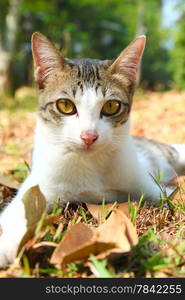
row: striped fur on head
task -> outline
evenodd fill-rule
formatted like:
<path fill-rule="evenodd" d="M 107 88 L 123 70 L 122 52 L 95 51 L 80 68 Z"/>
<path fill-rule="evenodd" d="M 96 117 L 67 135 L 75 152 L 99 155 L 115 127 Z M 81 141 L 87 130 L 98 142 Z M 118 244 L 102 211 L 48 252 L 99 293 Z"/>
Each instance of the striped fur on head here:
<path fill-rule="evenodd" d="M 80 129 L 91 130 L 98 130 L 100 124 L 108 129 L 120 127 L 128 121 L 132 103 L 132 99 L 137 80 L 138 69 L 145 44 L 145 37 L 139 37 L 128 46 L 116 59 L 112 60 L 79 59 L 68 59 L 64 57 L 46 37 L 39 33 L 34 33 L 32 39 L 32 48 L 34 63 L 35 75 L 35 79 L 38 84 L 39 92 L 39 116 L 46 122 L 58 125 L 63 125 L 70 122 L 75 116 L 67 116 L 58 110 L 57 103 L 57 99 L 68 99 L 72 101 L 76 107 L 76 115 L 79 119 L 79 124 L 83 124 Z M 120 104 L 120 110 L 116 114 L 109 116 L 101 115 L 102 106 L 109 100 L 117 100 Z M 93 116 L 94 120 L 87 120 Z M 102 125 L 102 119 L 105 124 Z M 72 125 L 77 127 L 77 124 Z"/>
<path fill-rule="evenodd" d="M 120 54 L 117 59 L 103 61 L 92 59 L 64 59 L 62 55 L 46 37 L 39 33 L 34 33 L 32 39 L 32 45 L 35 70 L 35 78 L 38 84 L 40 91 L 40 98 L 41 110 L 44 116 L 47 120 L 50 116 L 51 121 L 58 122 L 64 117 L 56 110 L 55 103 L 56 99 L 54 94 L 61 93 L 61 97 L 66 96 L 75 101 L 75 96 L 77 95 L 83 94 L 85 89 L 89 88 L 93 89 L 96 93 L 100 92 L 103 100 L 117 98 L 123 103 L 124 109 L 116 116 L 108 118 L 114 125 L 121 124 L 127 121 L 131 106 L 138 68 L 144 47 L 145 39 L 144 37 L 137 39 Z"/>

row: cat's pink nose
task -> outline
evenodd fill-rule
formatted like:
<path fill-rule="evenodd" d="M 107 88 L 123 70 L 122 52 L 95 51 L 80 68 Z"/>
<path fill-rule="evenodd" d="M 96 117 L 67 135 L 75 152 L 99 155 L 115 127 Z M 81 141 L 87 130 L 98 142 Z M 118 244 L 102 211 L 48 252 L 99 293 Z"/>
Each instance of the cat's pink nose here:
<path fill-rule="evenodd" d="M 80 137 L 84 142 L 87 146 L 89 146 L 93 144 L 98 138 L 98 133 L 95 131 L 82 131 L 80 135 Z"/>

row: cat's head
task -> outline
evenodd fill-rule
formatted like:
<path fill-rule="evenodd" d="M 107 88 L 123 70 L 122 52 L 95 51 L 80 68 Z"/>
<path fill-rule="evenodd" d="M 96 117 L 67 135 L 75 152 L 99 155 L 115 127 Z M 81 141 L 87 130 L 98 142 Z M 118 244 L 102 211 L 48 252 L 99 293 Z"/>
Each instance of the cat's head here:
<path fill-rule="evenodd" d="M 70 150 L 91 150 L 114 145 L 120 142 L 125 128 L 128 128 L 128 122 L 132 101 L 133 94 L 137 83 L 140 63 L 145 44 L 145 37 L 141 36 L 136 39 L 125 49 L 121 53 L 116 59 L 112 60 L 76 59 L 66 59 L 45 36 L 39 33 L 34 33 L 32 37 L 32 48 L 35 72 L 35 79 L 38 85 L 39 91 L 39 117 L 43 124 L 48 130 L 51 142 L 65 145 Z"/>

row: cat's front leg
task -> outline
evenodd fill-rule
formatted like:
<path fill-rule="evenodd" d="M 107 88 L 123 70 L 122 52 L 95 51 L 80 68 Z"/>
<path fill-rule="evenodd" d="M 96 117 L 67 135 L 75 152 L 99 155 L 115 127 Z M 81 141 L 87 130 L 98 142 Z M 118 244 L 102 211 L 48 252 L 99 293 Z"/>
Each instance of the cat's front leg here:
<path fill-rule="evenodd" d="M 23 202 L 21 201 L 16 197 L 8 207 L 4 210 L 0 216 L 0 268 L 4 267 L 9 263 L 13 262 L 13 261 L 16 256 L 17 250 L 20 242 L 23 236 L 26 231 L 26 222 L 24 206 Z"/>
<path fill-rule="evenodd" d="M 17 195 L 7 207 L 3 211 L 0 215 L 0 268 L 6 267 L 8 263 L 11 263 L 15 259 L 19 244 L 22 238 L 25 233 L 27 228 L 24 205 L 22 201 L 22 196 L 30 187 L 35 185 L 35 184 L 31 177 L 28 177 L 20 189 Z"/>

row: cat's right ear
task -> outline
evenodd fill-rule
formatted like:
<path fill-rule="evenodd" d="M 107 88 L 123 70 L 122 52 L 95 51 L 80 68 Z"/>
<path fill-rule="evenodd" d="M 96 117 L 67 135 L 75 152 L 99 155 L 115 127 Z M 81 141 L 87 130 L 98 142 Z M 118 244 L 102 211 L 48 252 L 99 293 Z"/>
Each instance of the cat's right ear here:
<path fill-rule="evenodd" d="M 143 52 L 145 47 L 146 37 L 143 35 L 138 37 L 127 46 L 121 53 L 113 62 L 113 63 L 110 67 L 112 73 L 119 78 L 125 80 L 125 82 L 129 85 L 134 85 L 137 83 L 139 75 L 140 64 Z"/>
<path fill-rule="evenodd" d="M 38 84 L 38 85 L 41 90 L 44 86 L 45 81 L 50 74 L 55 70 L 59 68 L 63 67 L 63 58 L 58 49 L 42 34 L 38 32 L 34 32 L 32 36 L 32 52 L 34 63 L 34 73 L 35 79 Z"/>

